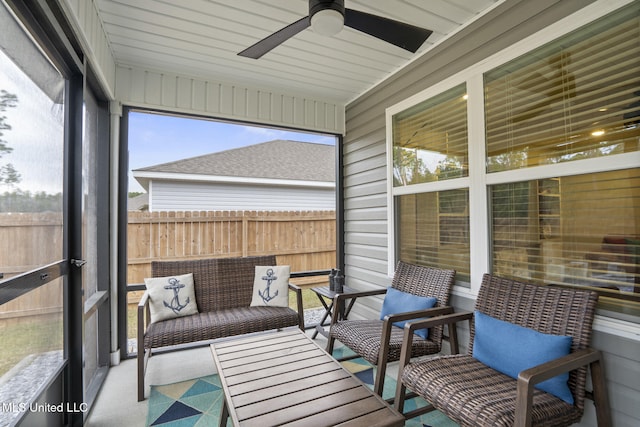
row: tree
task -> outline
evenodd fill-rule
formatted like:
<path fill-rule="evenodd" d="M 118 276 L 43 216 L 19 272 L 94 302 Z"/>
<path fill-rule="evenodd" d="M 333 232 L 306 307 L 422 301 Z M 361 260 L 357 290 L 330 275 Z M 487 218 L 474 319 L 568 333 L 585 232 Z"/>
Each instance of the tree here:
<path fill-rule="evenodd" d="M 434 177 L 425 164 L 418 156 L 417 150 L 412 149 L 408 149 L 396 146 L 394 149 L 394 184 L 403 186 L 413 184 L 433 181 Z"/>
<path fill-rule="evenodd" d="M 7 163 L 0 166 L 0 184 L 14 185 L 20 181 L 20 175 L 11 163 Z M 10 153 L 13 149 L 9 146 L 7 141 L 2 138 L 5 130 L 11 130 L 11 126 L 7 122 L 7 117 L 3 115 L 0 115 L 0 159 L 4 155 Z M 17 107 L 18 100 L 17 96 L 4 90 L 0 90 L 0 113 L 4 112 L 9 108 Z"/>

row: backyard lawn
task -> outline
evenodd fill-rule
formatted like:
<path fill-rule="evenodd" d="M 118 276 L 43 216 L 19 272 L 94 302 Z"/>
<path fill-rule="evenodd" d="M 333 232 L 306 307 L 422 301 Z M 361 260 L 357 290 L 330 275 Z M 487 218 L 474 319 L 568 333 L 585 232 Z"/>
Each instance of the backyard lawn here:
<path fill-rule="evenodd" d="M 62 313 L 9 319 L 4 319 L 0 321 L 0 361 L 0 377 L 29 355 L 43 353 L 55 350 L 62 350 L 63 340 Z"/>

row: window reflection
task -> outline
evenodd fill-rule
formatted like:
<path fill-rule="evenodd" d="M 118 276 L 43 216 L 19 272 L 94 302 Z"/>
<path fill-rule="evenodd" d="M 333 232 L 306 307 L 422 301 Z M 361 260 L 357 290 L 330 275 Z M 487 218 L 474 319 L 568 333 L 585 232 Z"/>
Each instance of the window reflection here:
<path fill-rule="evenodd" d="M 640 61 L 639 28 L 640 18 L 636 9 L 630 14 L 628 10 L 616 13 L 499 67 L 485 74 L 485 107 L 487 158 L 487 172 L 493 172 L 621 154 L 640 150 Z"/>

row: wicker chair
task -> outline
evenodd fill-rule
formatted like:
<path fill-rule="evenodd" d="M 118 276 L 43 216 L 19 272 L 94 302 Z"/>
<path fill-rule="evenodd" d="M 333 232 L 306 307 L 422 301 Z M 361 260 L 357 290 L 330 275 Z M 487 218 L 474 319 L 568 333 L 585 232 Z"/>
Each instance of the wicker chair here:
<path fill-rule="evenodd" d="M 476 304 L 476 310 L 495 318 L 548 334 L 573 336 L 570 354 L 520 372 L 517 380 L 485 365 L 472 356 L 475 324 L 473 313 L 460 313 L 440 318 L 435 322 L 449 324 L 449 331 L 455 331 L 455 321 L 469 319 L 471 337 L 468 355 L 444 355 L 425 360 L 410 362 L 407 347 L 402 348 L 395 401 L 396 409 L 403 413 L 406 388 L 425 398 L 432 405 L 404 414 L 407 419 L 437 408 L 462 426 L 566 426 L 578 422 L 583 416 L 587 367 L 591 367 L 593 393 L 599 426 L 611 426 L 610 415 L 600 351 L 589 348 L 597 294 L 590 291 L 555 288 L 522 283 L 485 274 Z M 568 385 L 575 401 L 572 405 L 553 395 L 534 388 L 535 384 L 569 371 Z M 413 328 L 424 327 L 425 321 L 405 325 L 405 346 L 411 345 Z"/>
<path fill-rule="evenodd" d="M 378 367 L 373 391 L 382 396 L 387 363 L 399 360 L 403 336 L 403 329 L 396 327 L 392 327 L 394 322 L 453 313 L 453 308 L 448 306 L 451 289 L 455 278 L 455 271 L 414 265 L 400 261 L 397 265 L 391 286 L 400 291 L 416 295 L 438 298 L 434 308 L 430 309 L 390 315 L 383 320 L 339 320 L 339 310 L 334 310 L 332 318 L 326 352 L 332 354 L 336 339 L 354 351 L 356 355 L 343 358 L 341 360 L 361 357 Z M 421 356 L 440 352 L 443 335 L 443 326 L 437 326 L 430 329 L 427 340 L 416 336 L 412 346 L 412 356 Z M 344 306 L 344 300 L 357 297 L 385 294 L 387 289 L 360 292 L 346 295 L 337 294 L 334 299 L 334 307 Z"/>

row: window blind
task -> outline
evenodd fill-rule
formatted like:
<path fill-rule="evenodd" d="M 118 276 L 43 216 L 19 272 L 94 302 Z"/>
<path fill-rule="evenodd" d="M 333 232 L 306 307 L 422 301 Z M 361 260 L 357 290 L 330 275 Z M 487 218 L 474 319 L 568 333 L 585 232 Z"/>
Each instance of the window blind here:
<path fill-rule="evenodd" d="M 495 185 L 490 187 L 492 238 L 492 271 L 498 275 L 535 281 L 540 283 L 584 287 L 599 290 L 602 296 L 627 299 L 634 302 L 628 303 L 627 308 L 640 312 L 640 169 L 623 170 Z"/>
<path fill-rule="evenodd" d="M 458 281 L 469 282 L 469 232 L 468 189 L 454 190 L 406 195 L 396 197 L 397 236 L 398 259 L 406 262 L 446 269 L 454 269 L 457 273 L 456 277 Z"/>
<path fill-rule="evenodd" d="M 466 85 L 462 84 L 425 101 L 407 110 L 393 116 L 393 131 L 394 187 L 468 176 L 468 155 Z"/>
<path fill-rule="evenodd" d="M 640 122 L 640 21 L 637 8 L 631 15 L 628 10 L 611 15 L 495 69 L 485 74 L 485 109 L 487 156 L 487 171 L 492 172 L 629 152 L 639 150 Z"/>

